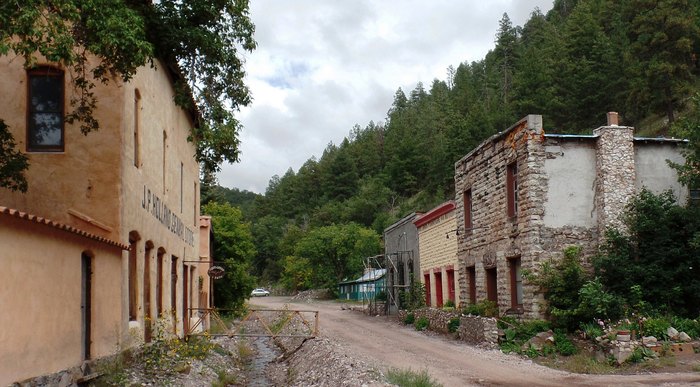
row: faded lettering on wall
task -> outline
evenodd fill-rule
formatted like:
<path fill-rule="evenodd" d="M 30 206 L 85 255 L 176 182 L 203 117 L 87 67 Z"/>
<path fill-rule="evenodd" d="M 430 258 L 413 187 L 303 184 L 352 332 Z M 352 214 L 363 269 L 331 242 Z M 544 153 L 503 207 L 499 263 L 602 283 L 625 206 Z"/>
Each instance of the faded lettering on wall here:
<path fill-rule="evenodd" d="M 159 197 L 144 185 L 142 204 L 142 208 L 152 214 L 157 220 L 174 234 L 181 238 L 184 242 L 193 247 L 194 247 L 194 233 L 190 228 L 185 226 L 181 219 L 174 213 L 170 209 Z"/>

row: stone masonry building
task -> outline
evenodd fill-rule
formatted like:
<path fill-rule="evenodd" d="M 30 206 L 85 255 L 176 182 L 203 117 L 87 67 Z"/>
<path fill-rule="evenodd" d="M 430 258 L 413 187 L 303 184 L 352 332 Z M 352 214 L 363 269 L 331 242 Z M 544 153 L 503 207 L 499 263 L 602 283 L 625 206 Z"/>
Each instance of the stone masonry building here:
<path fill-rule="evenodd" d="M 680 203 L 687 201 L 688 189 L 677 182 L 677 175 L 666 161 L 684 162 L 679 147 L 683 140 L 659 138 L 635 138 L 633 128 L 618 125 L 617 113 L 608 113 L 608 124 L 594 130 L 592 135 L 561 135 L 544 133 L 541 115 L 529 115 L 506 130 L 487 139 L 455 164 L 456 206 L 458 235 L 458 257 L 460 264 L 459 286 L 461 299 L 471 304 L 487 299 L 496 302 L 501 313 L 512 313 L 527 318 L 543 317 L 542 297 L 534 286 L 522 280 L 522 269 L 537 272 L 543 262 L 561 257 L 564 247 L 575 245 L 582 247 L 585 257 L 594 253 L 607 227 L 621 227 L 620 218 L 629 199 L 644 187 L 656 193 L 671 189 Z"/>

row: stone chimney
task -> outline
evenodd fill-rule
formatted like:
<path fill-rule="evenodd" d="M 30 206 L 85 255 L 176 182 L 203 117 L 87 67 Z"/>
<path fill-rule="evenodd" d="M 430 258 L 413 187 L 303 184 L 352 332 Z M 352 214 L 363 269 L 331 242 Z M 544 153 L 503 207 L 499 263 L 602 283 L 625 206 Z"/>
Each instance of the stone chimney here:
<path fill-rule="evenodd" d="M 597 136 L 596 149 L 596 194 L 595 205 L 597 217 L 599 235 L 601 242 L 607 227 L 613 227 L 624 230 L 624 226 L 620 218 L 628 201 L 636 194 L 635 183 L 635 167 L 633 137 L 634 127 L 618 126 L 618 114 L 610 111 L 607 115 L 607 125 L 594 129 L 593 134 Z"/>

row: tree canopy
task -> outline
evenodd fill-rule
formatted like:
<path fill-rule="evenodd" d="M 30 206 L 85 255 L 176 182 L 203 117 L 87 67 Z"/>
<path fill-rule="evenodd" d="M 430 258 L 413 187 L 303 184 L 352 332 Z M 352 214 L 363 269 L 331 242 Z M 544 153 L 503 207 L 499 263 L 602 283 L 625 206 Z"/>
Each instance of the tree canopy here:
<path fill-rule="evenodd" d="M 250 271 L 251 262 L 256 253 L 250 229 L 250 224 L 244 221 L 241 210 L 226 203 L 211 202 L 202 208 L 202 212 L 212 216 L 213 248 L 213 256 L 215 260 L 223 262 L 225 273 L 224 278 L 214 281 L 215 303 L 217 307 L 240 310 L 255 285 L 255 280 Z"/>
<path fill-rule="evenodd" d="M 154 58 L 160 58 L 177 73 L 175 102 L 184 108 L 196 111 L 200 118 L 190 137 L 197 144 L 197 158 L 206 170 L 216 171 L 223 161 L 238 162 L 238 132 L 241 124 L 234 117 L 235 110 L 250 103 L 249 91 L 243 82 L 244 75 L 242 51 L 253 51 L 257 45 L 253 38 L 254 26 L 248 17 L 248 0 L 204 0 L 151 2 L 136 0 L 28 0 L 20 2 L 1 2 L 0 7 L 0 55 L 13 55 L 23 58 L 25 67 L 35 67 L 40 56 L 65 67 L 72 74 L 71 81 L 76 93 L 70 103 L 72 110 L 67 113 L 66 122 L 79 124 L 84 135 L 99 128 L 100 124 L 94 117 L 94 110 L 100 105 L 93 92 L 95 84 L 112 82 L 112 76 L 128 82 L 140 67 L 148 64 L 155 65 Z M 21 185 L 9 184 L 9 188 L 22 189 Z M 96 64 L 88 60 L 91 55 L 97 58 Z M 14 179 L 0 174 L 0 180 Z"/>

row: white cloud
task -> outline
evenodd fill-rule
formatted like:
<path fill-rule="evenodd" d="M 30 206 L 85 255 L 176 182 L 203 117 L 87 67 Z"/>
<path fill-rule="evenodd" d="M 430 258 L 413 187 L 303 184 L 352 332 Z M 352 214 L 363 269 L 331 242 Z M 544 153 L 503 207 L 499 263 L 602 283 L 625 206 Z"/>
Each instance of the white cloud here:
<path fill-rule="evenodd" d="M 431 1 L 401 0 L 372 1 L 368 0 L 297 0 L 291 1 L 251 0 L 251 16 L 256 27 L 257 51 L 248 55 L 246 64 L 247 82 L 253 94 L 253 104 L 242 109 L 239 117 L 244 126 L 241 135 L 241 163 L 223 166 L 218 178 L 221 185 L 263 193 L 272 175 L 282 175 L 291 167 L 296 171 L 311 156 L 319 157 L 329 142 L 340 143 L 356 123 L 363 127 L 370 121 L 384 121 L 395 91 L 400 87 L 408 94 L 420 80 L 428 88 L 433 79 L 445 79 L 447 67 L 481 59 L 493 47 L 499 20 L 506 11 L 515 25 L 522 25 L 537 5 L 544 12 L 551 8 L 552 0 Z"/>

